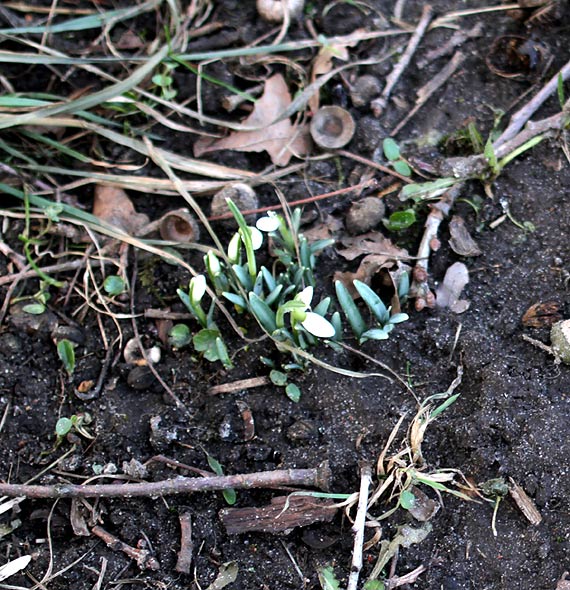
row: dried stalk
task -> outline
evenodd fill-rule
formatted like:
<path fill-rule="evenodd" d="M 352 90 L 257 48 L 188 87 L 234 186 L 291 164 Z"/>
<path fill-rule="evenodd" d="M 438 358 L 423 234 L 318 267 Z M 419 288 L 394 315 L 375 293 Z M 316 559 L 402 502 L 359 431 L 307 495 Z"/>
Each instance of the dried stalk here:
<path fill-rule="evenodd" d="M 371 483 L 372 471 L 370 464 L 364 463 L 361 467 L 361 479 L 358 504 L 357 512 L 352 530 L 355 534 L 352 559 L 351 570 L 348 581 L 347 590 L 357 590 L 358 582 L 363 563 L 363 554 L 364 532 L 368 505 L 369 487 Z"/>
<path fill-rule="evenodd" d="M 325 490 L 329 487 L 329 482 L 331 474 L 328 462 L 323 462 L 317 468 L 280 470 L 223 476 L 192 478 L 181 477 L 157 482 L 151 482 L 127 484 L 105 484 L 83 485 L 68 484 L 42 485 L 10 484 L 0 483 L 0 495 L 11 497 L 22 496 L 28 498 L 60 498 L 121 497 L 125 498 L 161 496 L 197 492 L 221 490 L 232 488 L 236 489 L 269 488 L 285 485 L 315 487 Z"/>

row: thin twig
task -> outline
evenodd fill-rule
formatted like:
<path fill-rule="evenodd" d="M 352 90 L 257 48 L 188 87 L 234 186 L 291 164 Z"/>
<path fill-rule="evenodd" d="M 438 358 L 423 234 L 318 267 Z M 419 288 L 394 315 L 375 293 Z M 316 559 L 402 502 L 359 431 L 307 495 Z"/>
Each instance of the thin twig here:
<path fill-rule="evenodd" d="M 161 568 L 158 561 L 152 556 L 148 550 L 136 548 L 130 546 L 101 527 L 97 525 L 90 530 L 93 534 L 101 539 L 113 550 L 122 552 L 132 559 L 135 560 L 140 569 L 149 569 L 155 571 Z"/>
<path fill-rule="evenodd" d="M 262 376 L 261 377 L 257 377 L 239 380 L 230 383 L 226 383 L 211 387 L 208 391 L 208 395 L 214 395 L 222 393 L 230 393 L 247 389 L 268 385 L 270 382 L 269 378 Z"/>
<path fill-rule="evenodd" d="M 388 100 L 394 87 L 405 70 L 408 66 L 432 18 L 432 9 L 429 4 L 424 6 L 420 20 L 402 56 L 386 79 L 386 84 L 381 96 L 371 102 L 371 107 L 376 118 L 380 117 L 386 108 Z"/>
<path fill-rule="evenodd" d="M 530 118 L 547 99 L 557 90 L 559 77 L 560 75 L 565 82 L 570 76 L 570 60 L 565 65 L 533 98 L 520 109 L 512 115 L 510 122 L 508 126 L 493 144 L 496 149 L 515 137 L 524 126 Z"/>
<path fill-rule="evenodd" d="M 365 527 L 369 493 L 369 487 L 371 483 L 372 472 L 370 463 L 364 463 L 361 467 L 361 479 L 357 512 L 352 529 L 355 535 L 354 540 L 351 570 L 348 581 L 347 590 L 356 590 L 363 563 L 363 554 L 364 532 Z"/>
<path fill-rule="evenodd" d="M 125 498 L 161 496 L 197 492 L 221 490 L 232 488 L 236 489 L 269 488 L 284 485 L 315 487 L 325 490 L 329 487 L 330 471 L 328 463 L 324 462 L 316 468 L 280 470 L 223 476 L 216 476 L 200 478 L 188 478 L 182 477 L 156 482 L 125 484 L 104 484 L 84 485 L 66 484 L 44 485 L 8 484 L 0 483 L 0 495 L 11 497 L 22 496 L 27 498 L 102 497 L 121 497 Z"/>

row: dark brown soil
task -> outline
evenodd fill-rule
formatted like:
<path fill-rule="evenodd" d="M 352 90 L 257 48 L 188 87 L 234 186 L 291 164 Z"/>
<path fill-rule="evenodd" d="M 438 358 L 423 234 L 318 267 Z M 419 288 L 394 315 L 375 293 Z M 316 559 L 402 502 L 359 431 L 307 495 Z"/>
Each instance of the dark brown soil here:
<path fill-rule="evenodd" d="M 566 137 L 546 140 L 508 165 L 492 186 L 493 198 L 486 196 L 480 183 L 470 183 L 457 207 L 483 252 L 479 258 L 462 259 L 449 248 L 447 224 L 442 225 L 442 248 L 432 256 L 430 275 L 435 285 L 454 261 L 463 260 L 471 273 L 465 296 L 472 304 L 461 316 L 445 310 L 408 311 L 411 317 L 384 342 L 366 344 L 362 349 L 411 381 L 419 400 L 447 389 L 461 363 L 464 371 L 459 399 L 429 427 L 422 452 L 430 469 L 458 469 L 474 484 L 498 477 L 514 479 L 531 498 L 544 519 L 533 527 L 509 497 L 499 504 L 495 537 L 491 528 L 493 504 L 443 496 L 443 508 L 431 521 L 433 530 L 421 544 L 400 550 L 395 573 L 400 576 L 423 564 L 427 569 L 409 588 L 421 590 L 553 590 L 570 564 L 570 370 L 521 338 L 524 333 L 548 343 L 549 328 L 524 328 L 520 318 L 533 303 L 558 301 L 562 316 L 569 317 L 570 223 L 570 166 L 562 150 Z M 52 325 L 34 326 L 12 307 L 0 329 L 1 479 L 25 483 L 73 447 L 67 440 L 54 450 L 57 417 L 89 412 L 94 440 L 77 437 L 75 450 L 35 483 L 80 482 L 99 471 L 123 473 L 123 464 L 134 459 L 144 464 L 158 454 L 198 468 L 209 470 L 205 450 L 231 474 L 315 466 L 328 459 L 333 475 L 331 491 L 349 494 L 358 490 L 360 460 L 376 461 L 400 415 L 407 414 L 406 426 L 417 410 L 416 400 L 399 384 L 381 378 L 353 379 L 314 366 L 298 378 L 302 399 L 295 405 L 274 385 L 212 396 L 207 393 L 210 386 L 269 373 L 258 357 L 274 354 L 264 342 L 239 351 L 234 358 L 236 368 L 228 372 L 186 350 L 174 351 L 160 343 L 155 322 L 138 315 L 135 322 L 145 344 L 163 348 L 158 371 L 189 411 L 178 410 L 159 383 L 143 374 L 134 388 L 132 370 L 118 357 L 112 359 L 99 397 L 83 402 L 73 392 L 80 382 L 100 377 L 105 355 L 100 326 L 113 341 L 118 331 L 109 317 L 98 318 L 93 310 L 74 316 L 83 303 L 79 297 L 51 288 L 50 313 L 54 323 L 70 321 L 77 341 L 77 367 L 71 383 L 64 373 L 50 334 Z M 226 505 L 220 492 L 160 498 L 91 500 L 102 527 L 133 547 L 142 542 L 157 559 L 161 569 L 141 571 L 131 559 L 91 536 L 75 536 L 70 523 L 70 501 L 26 500 L 2 516 L 4 525 L 18 518 L 22 524 L 1 539 L 2 563 L 23 554 L 34 556 L 28 571 L 40 581 L 53 557 L 52 575 L 66 569 L 44 586 L 51 590 L 105 588 L 208 588 L 223 563 L 235 561 L 240 572 L 229 588 L 243 590 L 320 588 L 316 571 L 332 563 L 343 588 L 349 573 L 353 541 L 349 521 L 338 514 L 331 523 L 313 525 L 284 534 L 255 533 L 227 535 L 218 514 Z M 563 16 L 531 29 L 502 12 L 474 16 L 457 21 L 464 29 L 482 21 L 483 35 L 462 45 L 467 58 L 463 66 L 396 137 L 407 155 L 424 159 L 451 154 L 442 147 L 424 148 L 427 134 L 444 138 L 473 121 L 486 138 L 497 110 L 507 111 L 535 82 L 538 89 L 545 78 L 523 82 L 496 76 L 484 62 L 493 40 L 503 34 L 531 35 L 549 48 L 553 58 L 546 80 L 570 59 L 570 33 L 565 2 L 559 2 Z M 419 88 L 444 66 L 445 57 L 419 70 L 414 59 L 395 90 L 396 99 L 379 120 L 365 107 L 354 109 L 337 79 L 325 87 L 327 102 L 346 101 L 357 122 L 357 135 L 348 149 L 370 159 L 387 132 L 406 114 Z M 135 299 L 137 315 L 150 307 L 184 311 L 174 292 L 189 281 L 188 273 L 141 254 L 129 261 L 138 271 Z M 228 19 L 228 28 L 190 45 L 189 50 L 244 45 L 270 29 L 257 18 L 252 2 L 223 1 L 215 13 Z M 290 200 L 341 188 L 337 163 L 320 162 L 307 168 L 307 185 L 301 176 L 289 178 L 279 185 Z M 323 19 L 324 2 L 314 3 L 314 22 L 319 34 L 345 34 L 368 24 L 353 4 L 336 4 Z M 180 541 L 179 514 L 192 514 L 195 559 L 189 575 L 174 571 Z M 222 152 L 208 158 L 229 166 L 260 170 L 269 164 L 265 156 Z M 172 198 L 130 194 L 137 208 L 156 219 L 164 209 L 183 204 Z M 317 280 L 327 292 L 334 270 L 349 270 L 348 264 L 331 249 L 322 254 Z M 322 349 L 317 355 L 332 364 L 359 371 L 374 371 L 378 368 L 362 359 Z M 238 491 L 237 507 L 263 506 L 282 491 Z M 454 32 L 441 27 L 425 35 L 416 57 L 442 45 Z M 507 200 L 514 219 L 534 223 L 535 231 L 524 231 L 508 220 L 491 230 L 489 224 L 503 214 L 502 199 Z M 414 252 L 421 236 L 421 223 L 390 238 Z M 161 129 L 171 136 L 163 146 L 192 156 L 190 136 Z M 156 481 L 188 473 L 150 461 L 146 479 Z M 239 401 L 246 403 L 255 419 L 255 439 L 245 442 Z M 370 57 L 396 41 L 360 43 L 351 59 Z M 20 253 L 21 221 L 11 220 L 2 239 Z M 383 527 L 384 540 L 412 518 L 401 509 Z M 12 293 L 2 286 L 1 297 L 29 295 L 38 290 L 38 279 L 30 279 Z M 354 195 L 323 203 L 321 211 L 343 213 Z M 218 115 L 219 91 L 206 83 L 208 112 Z M 434 2 L 436 14 L 465 8 L 463 1 Z M 13 576 L 5 587 L 36 587 L 33 577 Z M 365 551 L 364 580 L 376 561 L 380 546 Z M 407 2 L 405 19 L 417 23 L 422 2 Z M 12 81 L 17 90 L 43 91 L 14 73 Z M 242 84 L 220 61 L 211 74 Z M 541 118 L 560 110 L 555 95 L 536 116 Z M 385 77 L 392 62 L 358 70 Z M 133 335 L 131 319 L 119 320 L 124 342 Z M 385 15 L 393 14 L 393 2 L 375 1 L 373 6 Z M 308 35 L 302 24 L 294 23 L 289 37 L 299 39 Z M 342 160 L 344 179 L 355 169 L 354 162 Z M 272 190 L 261 188 L 262 201 L 273 204 Z M 0 255 L 0 276 L 9 272 L 8 260 Z M 394 198 L 387 199 L 388 213 L 401 206 Z M 467 201 L 482 201 L 477 216 Z M 103 564 L 107 567 L 100 586 L 96 584 Z M 89 194 L 83 193 L 79 200 L 89 206 Z M 118 313 L 130 313 L 126 300 Z M 70 281 L 72 273 L 55 278 Z M 370 511 L 380 516 L 382 505 Z"/>

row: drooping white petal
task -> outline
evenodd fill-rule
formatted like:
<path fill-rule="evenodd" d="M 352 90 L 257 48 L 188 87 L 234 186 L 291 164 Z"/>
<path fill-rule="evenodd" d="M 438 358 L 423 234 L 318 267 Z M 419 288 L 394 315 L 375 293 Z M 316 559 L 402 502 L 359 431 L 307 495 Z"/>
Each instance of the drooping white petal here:
<path fill-rule="evenodd" d="M 259 230 L 267 233 L 277 231 L 280 225 L 280 221 L 277 215 L 273 212 L 269 212 L 267 216 L 262 217 L 256 221 L 256 226 Z"/>
<path fill-rule="evenodd" d="M 335 334 L 335 329 L 331 323 L 323 317 L 313 312 L 307 312 L 305 320 L 301 324 L 308 332 L 320 338 L 332 338 Z"/>
<path fill-rule="evenodd" d="M 263 242 L 263 234 L 255 227 L 248 226 L 248 230 L 249 229 L 253 247 L 254 250 L 258 250 L 262 246 Z"/>
<path fill-rule="evenodd" d="M 240 252 L 241 236 L 237 232 L 231 239 L 228 245 L 228 252 L 227 250 L 228 258 L 232 264 L 237 264 L 240 256 Z"/>
<path fill-rule="evenodd" d="M 295 296 L 295 300 L 303 302 L 307 308 L 310 308 L 311 303 L 313 296 L 313 286 L 308 286 Z"/>
<path fill-rule="evenodd" d="M 208 270 L 211 274 L 211 275 L 215 277 L 221 273 L 221 266 L 219 260 L 212 250 L 209 250 L 206 255 L 206 263 Z"/>
<path fill-rule="evenodd" d="M 205 293 L 206 289 L 206 279 L 204 275 L 197 275 L 191 279 L 189 286 L 189 292 L 190 298 L 193 303 L 199 303 Z"/>

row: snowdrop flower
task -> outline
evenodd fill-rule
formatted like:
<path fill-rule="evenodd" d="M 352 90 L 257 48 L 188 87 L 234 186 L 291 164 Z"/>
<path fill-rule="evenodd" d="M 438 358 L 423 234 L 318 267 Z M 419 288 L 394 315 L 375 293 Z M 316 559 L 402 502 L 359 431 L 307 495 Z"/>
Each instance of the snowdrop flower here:
<path fill-rule="evenodd" d="M 270 233 L 278 230 L 281 222 L 279 216 L 275 212 L 271 211 L 266 216 L 261 218 L 257 220 L 256 225 L 257 229 L 263 232 Z"/>
<path fill-rule="evenodd" d="M 258 250 L 262 246 L 263 242 L 263 235 L 259 229 L 255 227 L 249 226 L 248 225 L 248 229 L 250 233 L 252 244 L 254 250 Z"/>
<path fill-rule="evenodd" d="M 292 313 L 293 317 L 299 321 L 305 330 L 317 337 L 322 338 L 332 338 L 335 334 L 335 329 L 331 323 L 322 316 L 311 311 L 310 305 L 313 297 L 313 287 L 309 286 L 295 296 L 295 300 L 305 304 L 305 311 L 298 310 Z"/>
<path fill-rule="evenodd" d="M 189 287 L 189 294 L 191 302 L 195 305 L 199 304 L 206 291 L 206 279 L 204 275 L 197 275 L 190 280 Z"/>
<path fill-rule="evenodd" d="M 239 233 L 236 233 L 231 239 L 228 245 L 228 250 L 227 252 L 228 258 L 232 264 L 238 264 L 240 256 L 240 251 L 241 237 Z"/>

